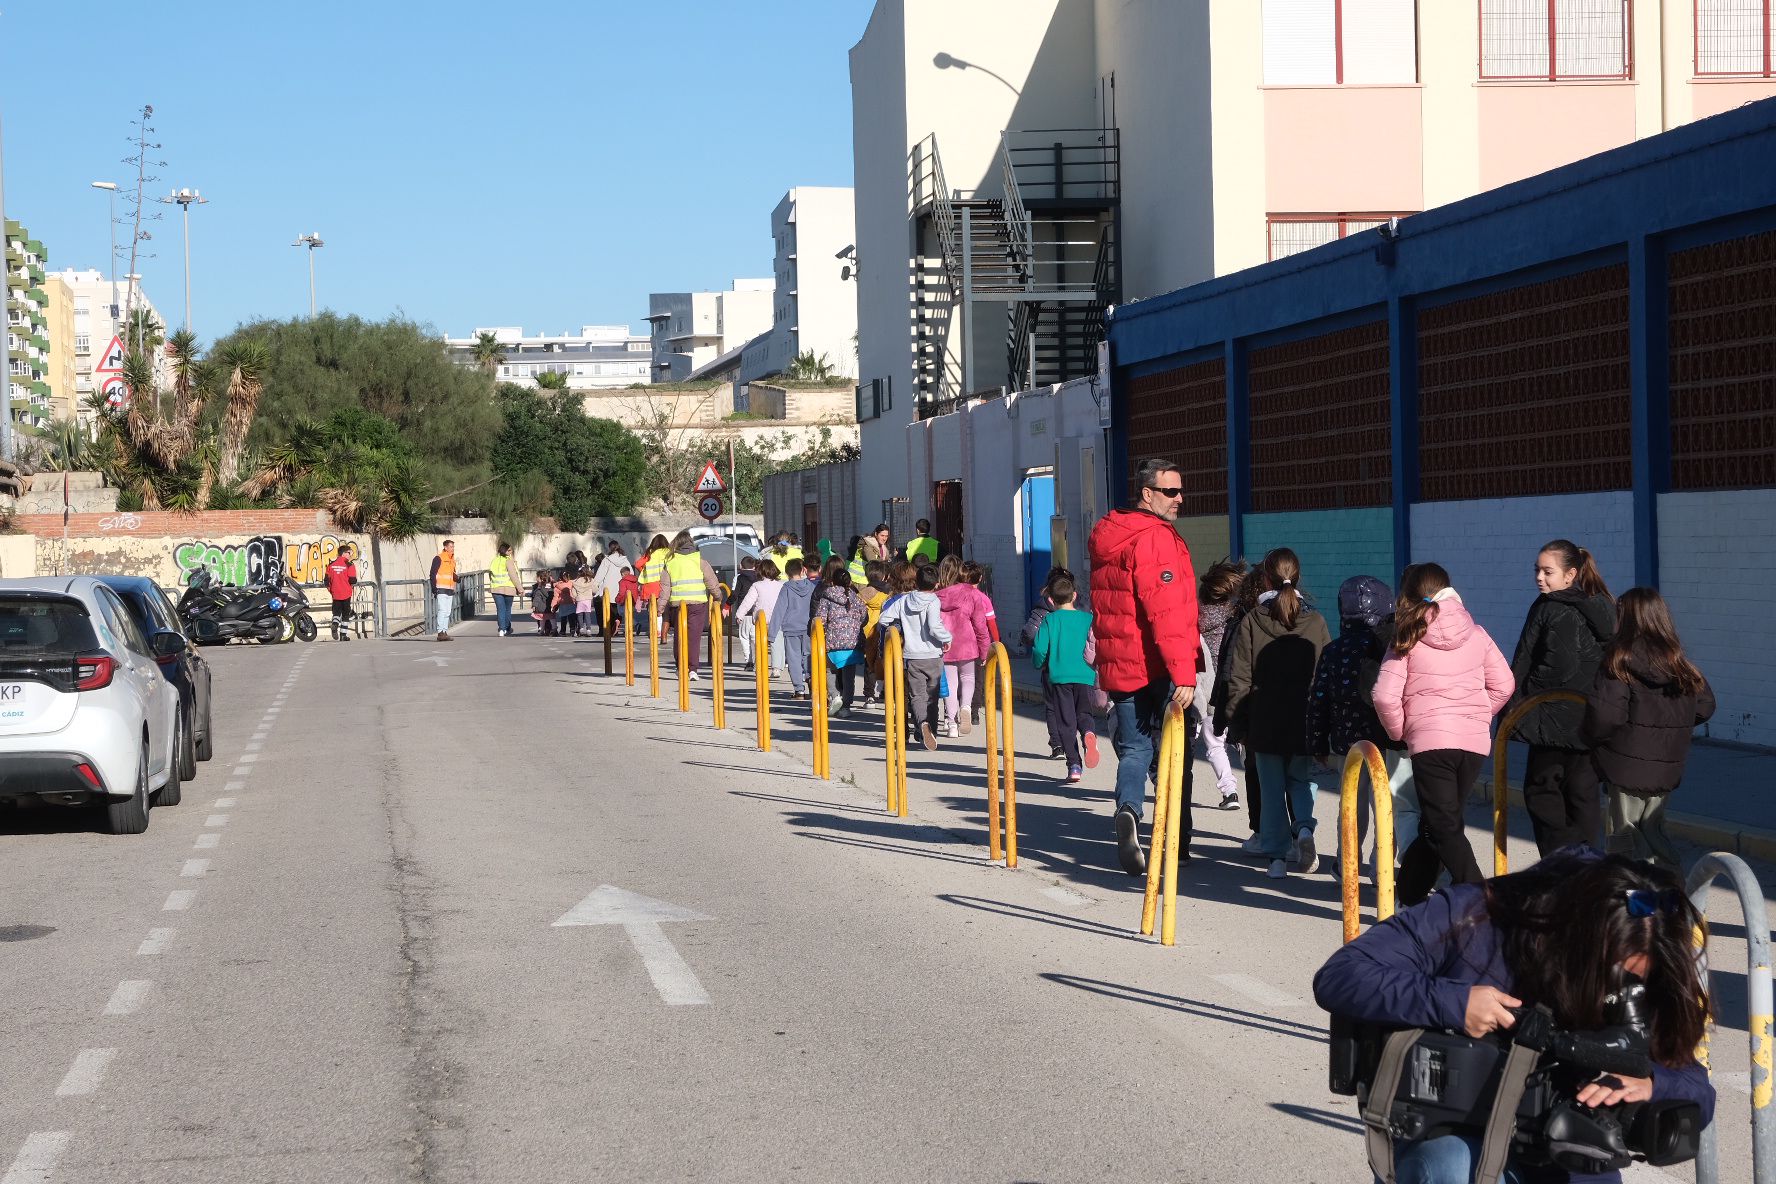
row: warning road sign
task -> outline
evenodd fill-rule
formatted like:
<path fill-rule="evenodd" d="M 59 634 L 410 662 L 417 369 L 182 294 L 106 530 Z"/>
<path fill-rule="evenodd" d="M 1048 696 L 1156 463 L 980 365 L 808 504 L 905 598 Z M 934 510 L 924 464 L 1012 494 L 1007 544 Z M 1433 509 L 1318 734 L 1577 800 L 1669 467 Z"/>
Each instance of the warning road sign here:
<path fill-rule="evenodd" d="M 699 499 L 698 508 L 700 515 L 708 521 L 713 522 L 720 518 L 723 511 L 723 503 L 721 498 L 714 494 L 708 494 Z"/>
<path fill-rule="evenodd" d="M 124 357 L 124 348 L 119 336 L 114 335 L 109 345 L 101 356 L 93 372 L 99 374 L 113 374 L 122 372 Z"/>
<path fill-rule="evenodd" d="M 712 460 L 706 464 L 699 479 L 694 488 L 694 492 L 702 494 L 707 493 L 720 493 L 725 491 L 725 485 L 718 472 L 715 464 Z"/>
<path fill-rule="evenodd" d="M 108 405 L 114 407 L 120 407 L 126 404 L 128 399 L 128 385 L 122 377 L 115 375 L 106 377 L 100 389 L 103 396 Z"/>

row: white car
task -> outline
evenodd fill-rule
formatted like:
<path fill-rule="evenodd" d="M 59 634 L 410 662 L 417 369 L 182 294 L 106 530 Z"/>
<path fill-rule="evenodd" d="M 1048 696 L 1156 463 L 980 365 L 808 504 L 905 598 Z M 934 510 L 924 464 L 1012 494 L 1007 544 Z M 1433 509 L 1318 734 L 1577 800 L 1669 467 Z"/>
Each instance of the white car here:
<path fill-rule="evenodd" d="M 176 652 L 187 644 L 181 635 L 165 631 L 148 638 L 114 591 L 90 576 L 0 580 L 0 804 L 101 805 L 111 834 L 134 834 L 146 830 L 150 804 L 171 805 L 179 802 L 180 692 L 160 671 L 156 655 Z"/>

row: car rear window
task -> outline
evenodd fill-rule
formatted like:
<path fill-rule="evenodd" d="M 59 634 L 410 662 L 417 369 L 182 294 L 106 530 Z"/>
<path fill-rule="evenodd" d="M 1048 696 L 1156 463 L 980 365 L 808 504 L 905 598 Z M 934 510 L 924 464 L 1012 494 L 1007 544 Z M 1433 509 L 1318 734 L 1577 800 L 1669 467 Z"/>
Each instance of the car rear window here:
<path fill-rule="evenodd" d="M 99 649 L 99 643 L 85 607 L 77 601 L 35 597 L 29 598 L 0 595 L 0 663 L 53 656 L 69 657 Z"/>

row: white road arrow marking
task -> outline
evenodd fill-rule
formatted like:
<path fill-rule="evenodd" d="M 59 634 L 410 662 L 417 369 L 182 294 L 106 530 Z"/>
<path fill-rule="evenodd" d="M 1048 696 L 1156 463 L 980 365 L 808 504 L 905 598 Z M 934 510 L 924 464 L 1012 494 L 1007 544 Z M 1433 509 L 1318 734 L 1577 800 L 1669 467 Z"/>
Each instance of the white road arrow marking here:
<path fill-rule="evenodd" d="M 428 662 L 433 663 L 436 667 L 443 668 L 449 665 L 450 659 L 441 655 L 436 655 L 432 656 L 419 658 L 413 660 L 414 664 Z"/>
<path fill-rule="evenodd" d="M 711 1001 L 697 977 L 660 928 L 661 923 L 704 921 L 712 918 L 690 909 L 625 891 L 610 885 L 601 885 L 554 922 L 553 927 L 580 926 L 622 926 L 663 1002 L 669 1005 L 701 1005 Z"/>

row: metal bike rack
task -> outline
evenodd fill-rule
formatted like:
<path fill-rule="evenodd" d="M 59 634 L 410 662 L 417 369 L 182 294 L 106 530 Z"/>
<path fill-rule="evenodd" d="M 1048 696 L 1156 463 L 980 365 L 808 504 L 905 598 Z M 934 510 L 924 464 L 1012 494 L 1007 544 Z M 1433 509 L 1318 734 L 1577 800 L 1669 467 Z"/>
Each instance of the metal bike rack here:
<path fill-rule="evenodd" d="M 1351 747 L 1344 764 L 1340 806 L 1340 874 L 1343 908 L 1343 941 L 1354 941 L 1360 931 L 1359 877 L 1361 852 L 1358 836 L 1358 797 L 1364 773 L 1368 774 L 1375 821 L 1375 848 L 1376 922 L 1390 918 L 1395 911 L 1394 826 L 1391 784 L 1382 754 L 1374 744 L 1360 740 Z"/>
<path fill-rule="evenodd" d="M 1773 1006 L 1770 932 L 1763 890 L 1749 867 L 1738 856 L 1721 851 L 1704 855 L 1689 874 L 1687 886 L 1692 903 L 1706 921 L 1709 890 L 1718 878 L 1727 877 L 1738 896 L 1745 924 L 1748 952 L 1747 980 L 1753 1172 L 1753 1184 L 1776 1184 L 1776 1110 L 1772 1110 L 1772 1016 Z M 1711 1122 L 1702 1134 L 1696 1169 L 1698 1184 L 1719 1184 L 1717 1122 Z M 1697 1057 L 1708 1067 L 1707 1036 Z"/>

